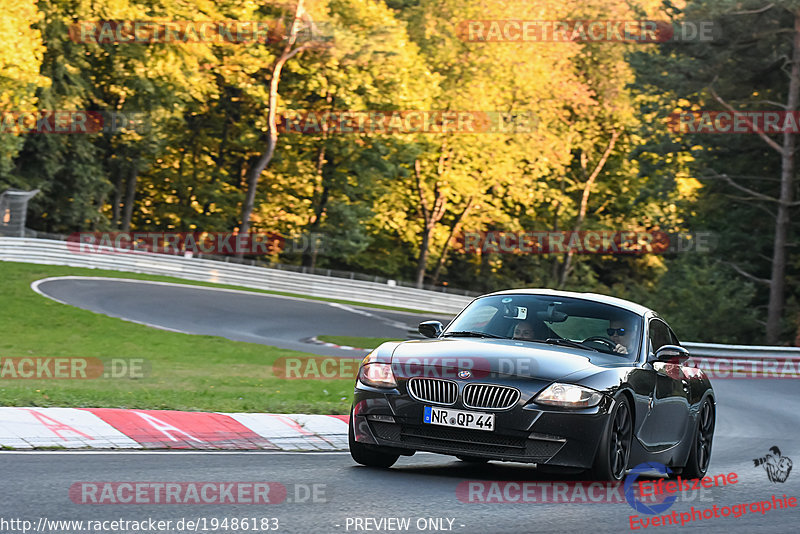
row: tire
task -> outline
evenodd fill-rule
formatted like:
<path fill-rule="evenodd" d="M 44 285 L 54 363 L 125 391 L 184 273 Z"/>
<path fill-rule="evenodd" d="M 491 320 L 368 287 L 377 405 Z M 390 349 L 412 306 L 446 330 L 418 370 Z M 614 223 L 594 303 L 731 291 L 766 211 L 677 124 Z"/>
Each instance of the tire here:
<path fill-rule="evenodd" d="M 472 464 L 483 464 L 488 462 L 490 460 L 487 458 L 476 457 L 472 456 L 460 455 L 456 457 L 461 461 Z"/>
<path fill-rule="evenodd" d="M 709 398 L 705 399 L 699 413 L 695 433 L 693 437 L 693 441 L 687 463 L 682 473 L 683 478 L 697 479 L 702 478 L 706 475 L 710 461 L 711 450 L 715 425 L 715 409 L 713 404 Z"/>
<path fill-rule="evenodd" d="M 602 438 L 591 472 L 592 479 L 605 480 L 618 481 L 622 479 L 627 471 L 631 448 L 633 421 L 629 402 L 623 394 L 617 399 L 615 407 L 610 416 L 610 420 Z"/>
<path fill-rule="evenodd" d="M 387 468 L 392 466 L 399 458 L 399 454 L 394 454 L 382 452 L 379 447 L 366 445 L 360 443 L 355 440 L 354 431 L 354 418 L 352 409 L 351 408 L 350 421 L 348 425 L 349 448 L 351 456 L 356 463 L 371 467 Z"/>

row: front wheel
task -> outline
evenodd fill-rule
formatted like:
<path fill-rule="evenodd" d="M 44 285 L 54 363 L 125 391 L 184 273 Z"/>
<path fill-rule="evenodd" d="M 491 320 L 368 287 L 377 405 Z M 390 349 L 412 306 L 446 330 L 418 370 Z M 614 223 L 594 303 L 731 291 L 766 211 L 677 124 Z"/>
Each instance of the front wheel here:
<path fill-rule="evenodd" d="M 354 418 L 352 409 L 351 408 L 350 421 L 348 425 L 349 448 L 351 456 L 355 462 L 366 466 L 373 467 L 387 468 L 393 465 L 398 460 L 399 455 L 382 452 L 379 448 L 362 444 L 355 440 L 354 431 Z"/>
<path fill-rule="evenodd" d="M 632 415 L 627 398 L 622 395 L 617 401 L 611 416 L 610 422 L 602 438 L 591 472 L 592 477 L 599 480 L 621 480 L 626 473 L 630 454 L 632 438 Z"/>
<path fill-rule="evenodd" d="M 708 397 L 704 402 L 699 413 L 696 432 L 687 463 L 682 474 L 683 478 L 698 479 L 703 478 L 707 472 L 709 464 L 715 424 L 715 413 L 713 404 Z"/>

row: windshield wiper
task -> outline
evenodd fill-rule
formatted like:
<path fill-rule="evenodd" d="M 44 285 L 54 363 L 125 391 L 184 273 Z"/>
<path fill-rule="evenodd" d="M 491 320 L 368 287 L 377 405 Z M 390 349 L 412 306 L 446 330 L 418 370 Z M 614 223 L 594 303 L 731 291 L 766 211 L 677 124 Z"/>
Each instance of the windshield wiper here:
<path fill-rule="evenodd" d="M 505 339 L 505 337 L 483 332 L 467 331 L 456 331 L 452 332 L 448 332 L 442 335 L 442 337 L 479 337 L 484 338 Z"/>
<path fill-rule="evenodd" d="M 548 338 L 544 343 L 562 346 L 567 346 L 571 347 L 598 352 L 600 352 L 596 349 L 571 340 L 562 338 Z"/>

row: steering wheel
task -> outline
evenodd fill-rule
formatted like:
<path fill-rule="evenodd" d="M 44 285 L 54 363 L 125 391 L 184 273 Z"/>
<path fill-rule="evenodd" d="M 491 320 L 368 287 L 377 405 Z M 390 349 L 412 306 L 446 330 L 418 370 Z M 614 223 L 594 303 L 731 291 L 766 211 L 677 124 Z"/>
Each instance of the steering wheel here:
<path fill-rule="evenodd" d="M 611 352 L 615 352 L 617 344 L 607 338 L 600 336 L 591 336 L 582 342 L 585 343 L 590 341 L 594 341 L 599 342 L 608 346 Z"/>

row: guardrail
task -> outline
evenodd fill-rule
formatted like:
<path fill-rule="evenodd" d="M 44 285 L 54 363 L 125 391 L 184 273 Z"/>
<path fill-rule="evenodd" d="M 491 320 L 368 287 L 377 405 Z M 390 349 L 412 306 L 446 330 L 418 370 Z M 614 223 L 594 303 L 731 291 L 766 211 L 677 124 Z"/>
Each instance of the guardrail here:
<path fill-rule="evenodd" d="M 800 348 L 788 347 L 754 346 L 711 344 L 685 342 L 681 344 L 690 351 L 691 356 L 687 365 L 702 369 L 712 378 L 800 378 Z"/>
<path fill-rule="evenodd" d="M 282 292 L 429 311 L 433 313 L 456 314 L 471 301 L 471 297 L 358 280 L 343 279 L 204 259 L 148 253 L 132 253 L 82 254 L 68 250 L 66 242 L 56 240 L 0 237 L 0 261 L 6 261 L 68 266 L 170 276 L 188 280 L 209 282 Z M 782 347 L 730 345 L 683 342 L 694 358 L 737 361 L 739 365 L 752 365 L 775 361 L 796 363 L 800 373 L 800 348 Z M 701 362 L 700 368 L 709 369 L 708 364 Z"/>
<path fill-rule="evenodd" d="M 760 360 L 766 358 L 796 358 L 800 359 L 800 348 L 794 347 L 759 346 L 739 345 L 733 345 L 687 342 L 682 342 L 681 345 L 688 349 L 692 355 L 713 358 L 746 359 Z"/>
<path fill-rule="evenodd" d="M 448 286 L 447 284 L 438 285 L 426 283 L 420 288 L 416 284 L 409 281 L 389 278 L 378 275 L 327 268 L 273 262 L 262 259 L 240 258 L 230 255 L 198 253 L 190 255 L 196 258 L 236 264 L 254 266 L 277 270 L 295 272 L 318 275 L 328 277 L 365 281 L 393 286 L 428 290 L 437 292 L 470 297 L 477 297 L 483 293 Z M 0 237 L 23 237 L 31 239 L 39 239 L 61 241 L 68 241 L 75 238 L 76 234 L 67 235 L 44 232 L 25 228 L 24 235 L 4 234 L 2 225 L 0 225 Z M 317 239 L 314 235 L 325 236 L 322 234 L 313 234 L 286 235 L 287 242 Z M 296 247 L 287 245 L 290 252 Z M 295 256 L 300 251 L 294 251 Z M 134 237 L 137 232 L 133 232 Z"/>
<path fill-rule="evenodd" d="M 376 304 L 448 314 L 455 314 L 471 301 L 471 297 L 364 281 L 335 278 L 204 259 L 141 252 L 121 253 L 81 253 L 69 250 L 65 241 L 24 238 L 0 237 L 0 261 L 7 261 L 89 268 L 169 276 L 190 280 L 241 286 L 250 288 L 345 300 L 368 304 Z"/>

